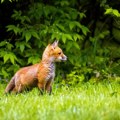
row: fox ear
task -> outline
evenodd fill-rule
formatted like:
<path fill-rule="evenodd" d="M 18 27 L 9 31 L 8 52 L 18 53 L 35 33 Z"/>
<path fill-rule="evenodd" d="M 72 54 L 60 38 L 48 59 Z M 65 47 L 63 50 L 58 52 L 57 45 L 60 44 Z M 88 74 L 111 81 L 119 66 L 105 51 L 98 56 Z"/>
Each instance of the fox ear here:
<path fill-rule="evenodd" d="M 55 49 L 58 45 L 58 42 L 60 41 L 57 40 L 53 42 L 51 46 Z"/>

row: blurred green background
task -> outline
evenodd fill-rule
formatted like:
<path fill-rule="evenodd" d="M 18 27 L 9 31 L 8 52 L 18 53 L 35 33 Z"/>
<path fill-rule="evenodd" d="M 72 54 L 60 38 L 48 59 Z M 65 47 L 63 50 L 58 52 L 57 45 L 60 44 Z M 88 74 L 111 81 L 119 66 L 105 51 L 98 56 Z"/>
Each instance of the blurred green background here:
<path fill-rule="evenodd" d="M 107 80 L 107 81 L 116 80 L 120 81 L 120 18 L 120 1 L 108 0 L 56 0 L 26 0 L 2 0 L 0 4 L 0 77 L 2 82 L 9 81 L 12 76 L 19 68 L 33 64 L 34 64 L 40 61 L 43 51 L 48 43 L 52 43 L 55 39 L 59 40 L 59 46 L 61 47 L 68 58 L 68 61 L 65 63 L 61 63 L 57 64 L 56 78 L 55 82 L 59 84 L 59 83 L 74 86 L 79 84 L 79 83 L 88 81 L 93 82 L 97 82 Z"/>

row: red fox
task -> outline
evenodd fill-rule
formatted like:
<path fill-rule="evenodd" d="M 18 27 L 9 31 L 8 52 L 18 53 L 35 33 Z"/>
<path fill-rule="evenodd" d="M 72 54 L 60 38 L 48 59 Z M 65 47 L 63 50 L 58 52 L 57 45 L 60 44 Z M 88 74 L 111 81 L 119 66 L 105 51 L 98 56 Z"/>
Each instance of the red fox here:
<path fill-rule="evenodd" d="M 68 60 L 67 59 L 67 58 L 63 53 L 61 49 L 61 48 L 58 47 L 58 41 L 56 41 L 52 44 L 49 44 L 45 49 L 43 53 L 41 62 L 37 64 L 26 67 L 24 67 L 17 71 L 13 77 L 12 77 L 5 90 L 5 93 L 9 93 L 11 92 L 15 93 L 19 93 L 23 92 L 26 88 L 30 88 L 37 87 L 41 90 L 48 91 L 46 92 L 51 93 L 52 89 L 52 84 L 54 80 L 55 74 L 55 62 L 64 61 Z"/>

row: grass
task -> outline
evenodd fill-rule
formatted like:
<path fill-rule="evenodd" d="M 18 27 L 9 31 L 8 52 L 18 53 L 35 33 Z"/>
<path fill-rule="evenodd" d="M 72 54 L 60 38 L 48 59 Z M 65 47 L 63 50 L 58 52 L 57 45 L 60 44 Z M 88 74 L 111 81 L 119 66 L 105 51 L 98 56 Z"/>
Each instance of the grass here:
<path fill-rule="evenodd" d="M 80 86 L 81 87 L 70 88 L 64 87 L 58 88 L 54 87 L 54 94 L 52 95 L 48 95 L 46 94 L 42 96 L 43 95 L 38 95 L 39 93 L 37 89 L 33 89 L 31 92 L 19 94 L 17 95 L 9 95 L 7 96 L 3 94 L 4 89 L 6 85 L 0 84 L 1 91 L 0 92 L 0 120 L 120 120 L 120 84 L 116 83 L 106 84 L 101 83 L 97 84 L 93 84 L 87 83 Z"/>

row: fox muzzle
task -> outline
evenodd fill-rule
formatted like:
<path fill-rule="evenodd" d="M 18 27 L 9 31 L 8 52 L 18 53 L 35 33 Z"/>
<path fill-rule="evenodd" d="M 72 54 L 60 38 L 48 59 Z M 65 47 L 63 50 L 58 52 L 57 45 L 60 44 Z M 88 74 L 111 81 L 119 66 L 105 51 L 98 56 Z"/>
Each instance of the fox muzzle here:
<path fill-rule="evenodd" d="M 67 56 L 63 55 L 61 60 L 64 61 L 68 60 L 67 59 Z"/>

